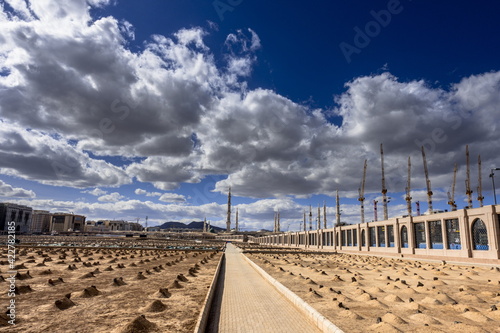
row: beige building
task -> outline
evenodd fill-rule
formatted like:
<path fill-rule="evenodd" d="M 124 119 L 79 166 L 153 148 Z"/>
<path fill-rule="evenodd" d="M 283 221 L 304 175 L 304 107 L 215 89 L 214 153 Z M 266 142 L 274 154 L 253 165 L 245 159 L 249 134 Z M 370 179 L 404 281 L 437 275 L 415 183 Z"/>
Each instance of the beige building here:
<path fill-rule="evenodd" d="M 52 215 L 51 226 L 51 231 L 54 232 L 82 231 L 84 231 L 85 221 L 86 217 L 85 216 L 66 213 L 55 213 Z"/>
<path fill-rule="evenodd" d="M 50 231 L 52 215 L 49 211 L 41 210 L 34 210 L 33 213 L 31 228 L 31 233 L 37 233 L 35 234 L 45 233 L 49 233 Z"/>

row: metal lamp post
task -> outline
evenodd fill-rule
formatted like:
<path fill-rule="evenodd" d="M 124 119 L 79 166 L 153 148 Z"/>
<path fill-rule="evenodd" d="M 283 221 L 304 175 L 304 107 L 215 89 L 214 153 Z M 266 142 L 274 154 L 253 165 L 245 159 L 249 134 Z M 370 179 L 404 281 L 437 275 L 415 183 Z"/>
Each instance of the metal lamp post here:
<path fill-rule="evenodd" d="M 499 170 L 500 170 L 500 168 L 492 168 L 489 176 L 492 180 L 493 191 L 494 201 L 495 205 L 497 205 L 496 191 L 495 187 L 494 178 L 494 171 Z"/>

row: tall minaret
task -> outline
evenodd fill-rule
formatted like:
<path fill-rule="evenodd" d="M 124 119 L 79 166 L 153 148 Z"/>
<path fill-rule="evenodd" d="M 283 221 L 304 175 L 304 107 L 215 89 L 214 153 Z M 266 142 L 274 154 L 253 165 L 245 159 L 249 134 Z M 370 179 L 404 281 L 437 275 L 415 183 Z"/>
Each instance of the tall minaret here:
<path fill-rule="evenodd" d="M 226 228 L 226 232 L 230 232 L 231 230 L 231 187 L 229 187 L 228 197 L 227 212 Z"/>
<path fill-rule="evenodd" d="M 238 216 L 238 208 L 237 206 L 235 221 L 235 231 L 237 232 L 239 231 Z"/>
<path fill-rule="evenodd" d="M 340 226 L 340 208 L 339 193 L 337 189 L 336 194 L 336 226 Z"/>
<path fill-rule="evenodd" d="M 203 226 L 203 232 L 207 232 L 207 221 L 205 216 Z"/>
<path fill-rule="evenodd" d="M 310 204 L 309 219 L 309 230 L 312 230 L 312 207 Z"/>
<path fill-rule="evenodd" d="M 274 212 L 274 223 L 273 232 L 277 232 L 277 214 L 278 213 Z"/>
<path fill-rule="evenodd" d="M 306 212 L 304 208 L 303 215 L 303 231 L 306 231 Z"/>
<path fill-rule="evenodd" d="M 277 232 L 280 232 L 280 212 L 278 208 L 277 217 Z"/>
<path fill-rule="evenodd" d="M 326 201 L 324 201 L 323 212 L 324 225 L 324 229 L 327 229 L 327 224 L 326 209 Z"/>
<path fill-rule="evenodd" d="M 321 229 L 321 210 L 319 202 L 318 204 L 318 208 L 317 223 L 317 230 Z"/>

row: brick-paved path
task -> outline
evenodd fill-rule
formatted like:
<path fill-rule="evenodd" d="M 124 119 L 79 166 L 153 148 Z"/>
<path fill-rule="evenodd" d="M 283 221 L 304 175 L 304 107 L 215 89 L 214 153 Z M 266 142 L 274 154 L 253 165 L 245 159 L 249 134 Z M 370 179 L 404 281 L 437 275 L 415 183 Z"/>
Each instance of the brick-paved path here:
<path fill-rule="evenodd" d="M 274 333 L 296 333 L 320 332 L 293 304 L 286 299 L 270 284 L 259 275 L 245 260 L 242 253 L 233 244 L 228 244 L 225 252 L 226 256 L 225 263 L 222 267 L 220 278 L 206 331 L 212 333 L 216 332 L 227 333 L 263 333 L 267 332 Z"/>

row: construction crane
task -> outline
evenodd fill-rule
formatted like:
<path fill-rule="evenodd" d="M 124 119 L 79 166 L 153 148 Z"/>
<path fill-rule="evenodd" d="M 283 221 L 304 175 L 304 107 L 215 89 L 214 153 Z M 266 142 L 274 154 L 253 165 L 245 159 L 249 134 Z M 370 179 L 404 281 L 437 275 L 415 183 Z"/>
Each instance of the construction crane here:
<path fill-rule="evenodd" d="M 384 220 L 388 220 L 388 216 L 387 199 L 387 189 L 385 185 L 385 180 L 384 161 L 383 148 L 383 144 L 380 144 L 381 162 L 382 182 L 382 192 L 381 190 L 382 195 L 383 209 L 384 216 Z"/>
<path fill-rule="evenodd" d="M 481 158 L 479 154 L 478 157 L 478 184 L 477 191 L 478 195 L 477 200 L 479 201 L 480 207 L 483 207 L 483 201 L 484 197 L 482 195 L 482 183 L 481 164 Z"/>
<path fill-rule="evenodd" d="M 468 203 L 468 207 L 466 208 L 473 208 L 472 199 L 472 195 L 473 191 L 471 190 L 470 183 L 470 169 L 469 156 L 469 152 L 468 145 L 466 145 L 466 178 L 465 182 L 467 199 Z"/>
<path fill-rule="evenodd" d="M 358 190 L 359 190 L 359 196 L 358 200 L 360 201 L 361 205 L 361 223 L 364 223 L 364 202 L 365 198 L 364 195 L 365 187 L 366 173 L 367 165 L 367 161 L 365 158 L 364 164 L 363 175 L 360 187 Z"/>
<path fill-rule="evenodd" d="M 373 200 L 374 210 L 374 221 L 377 221 L 378 219 L 377 209 L 377 205 L 378 201 L 377 200 Z"/>
<path fill-rule="evenodd" d="M 456 203 L 454 199 L 455 195 L 456 176 L 457 172 L 457 165 L 455 162 L 453 174 L 453 178 L 451 190 L 451 194 L 450 192 L 446 193 L 448 194 L 448 203 L 450 206 L 451 211 L 456 211 L 457 209 Z"/>
<path fill-rule="evenodd" d="M 411 160 L 409 156 L 408 158 L 408 171 L 406 191 L 406 195 L 405 199 L 407 203 L 407 206 L 408 216 L 411 216 L 412 214 L 411 200 L 412 198 L 410 194 L 411 194 Z"/>
<path fill-rule="evenodd" d="M 427 192 L 428 202 L 428 206 L 429 214 L 433 214 L 432 201 L 432 197 L 433 193 L 431 189 L 431 182 L 429 178 L 428 173 L 427 163 L 426 159 L 424 146 L 421 147 L 421 148 L 423 160 L 424 170 L 426 180 Z"/>

